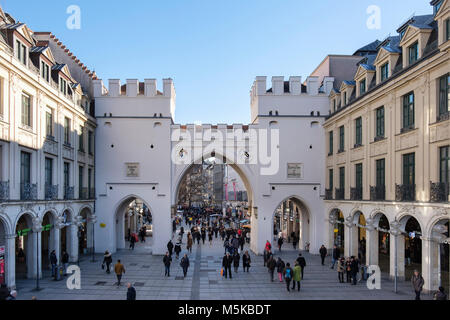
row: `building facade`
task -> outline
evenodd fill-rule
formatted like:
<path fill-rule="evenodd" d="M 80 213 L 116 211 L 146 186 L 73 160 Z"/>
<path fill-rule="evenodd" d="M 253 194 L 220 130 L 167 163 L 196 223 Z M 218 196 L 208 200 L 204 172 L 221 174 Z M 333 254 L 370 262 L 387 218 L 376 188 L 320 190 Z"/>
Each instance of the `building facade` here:
<path fill-rule="evenodd" d="M 17 21 L 0 9 L 0 249 L 4 272 L 0 276 L 1 282 L 14 287 L 16 277 L 36 278 L 38 273 L 40 277 L 49 269 L 49 254 L 54 249 L 59 261 L 62 251 L 68 252 L 71 262 L 77 261 L 79 253 L 88 248 L 86 219 L 94 213 L 94 136 L 96 124 L 92 109 L 93 105 L 88 84 L 95 76 L 66 48 L 51 33 L 35 33 L 24 24 Z"/>
<path fill-rule="evenodd" d="M 324 125 L 327 143 L 326 172 L 327 182 L 326 203 L 329 226 L 329 247 L 335 244 L 343 248 L 346 256 L 363 256 L 368 265 L 378 265 L 393 277 L 396 272 L 400 278 L 410 278 L 413 269 L 418 269 L 424 276 L 426 289 L 436 289 L 438 285 L 448 281 L 448 267 L 449 263 L 448 246 L 449 241 L 448 226 L 450 215 L 449 199 L 450 163 L 449 153 L 450 137 L 449 103 L 450 99 L 449 25 L 450 9 L 449 1 L 433 1 L 434 13 L 430 15 L 412 17 L 397 30 L 398 34 L 381 41 L 376 41 L 354 53 L 360 57 L 354 77 L 345 79 L 334 88 L 330 96 L 330 113 Z"/>

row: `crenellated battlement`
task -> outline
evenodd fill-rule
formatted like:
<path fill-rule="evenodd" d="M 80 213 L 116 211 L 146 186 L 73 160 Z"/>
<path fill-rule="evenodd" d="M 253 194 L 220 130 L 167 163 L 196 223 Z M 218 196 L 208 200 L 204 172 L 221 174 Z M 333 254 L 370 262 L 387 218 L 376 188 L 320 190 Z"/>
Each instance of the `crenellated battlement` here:
<path fill-rule="evenodd" d="M 169 78 L 167 79 L 163 79 L 163 88 L 161 92 L 157 88 L 158 83 L 156 79 L 145 79 L 143 83 L 136 79 L 127 79 L 125 84 L 121 84 L 120 79 L 108 79 L 108 87 L 104 86 L 103 80 L 99 79 L 93 80 L 94 93 L 94 97 L 146 97 L 151 98 L 158 97 L 175 98 L 175 90 L 173 80 Z"/>

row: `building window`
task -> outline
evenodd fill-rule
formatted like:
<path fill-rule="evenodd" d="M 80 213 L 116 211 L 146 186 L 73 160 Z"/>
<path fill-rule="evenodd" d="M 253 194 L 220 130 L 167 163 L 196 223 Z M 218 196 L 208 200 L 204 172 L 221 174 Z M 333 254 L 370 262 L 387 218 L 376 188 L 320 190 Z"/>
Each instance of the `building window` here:
<path fill-rule="evenodd" d="M 53 184 L 53 159 L 49 158 L 45 158 L 45 186 L 48 187 L 52 186 Z"/>
<path fill-rule="evenodd" d="M 81 200 L 83 197 L 83 184 L 84 186 L 83 177 L 83 172 L 84 168 L 83 166 L 79 166 L 79 197 Z"/>
<path fill-rule="evenodd" d="M 340 167 L 339 170 L 339 184 L 341 192 L 343 192 L 344 189 L 345 191 L 345 167 Z"/>
<path fill-rule="evenodd" d="M 31 154 L 27 152 L 21 152 L 21 170 L 20 181 L 22 185 L 25 184 L 30 184 L 31 182 Z"/>
<path fill-rule="evenodd" d="M 363 95 L 366 91 L 366 79 L 365 79 L 361 81 L 360 82 L 360 95 Z"/>
<path fill-rule="evenodd" d="M 385 134 L 385 117 L 384 106 L 383 106 L 376 109 L 376 138 L 384 138 Z"/>
<path fill-rule="evenodd" d="M 93 199 L 92 198 L 94 197 L 92 189 L 92 170 L 90 167 L 88 170 L 88 186 L 89 198 Z"/>
<path fill-rule="evenodd" d="M 333 99 L 333 112 L 337 111 L 336 110 L 336 99 Z"/>
<path fill-rule="evenodd" d="M 416 154 L 413 153 L 409 154 L 403 155 L 403 185 L 407 185 L 411 186 L 415 185 L 415 155 Z"/>
<path fill-rule="evenodd" d="M 347 92 L 344 92 L 344 98 L 343 105 L 346 105 L 347 103 Z"/>
<path fill-rule="evenodd" d="M 66 80 L 65 80 L 62 78 L 60 78 L 60 88 L 61 94 L 62 92 L 65 96 L 67 93 L 67 84 Z"/>
<path fill-rule="evenodd" d="M 446 184 L 450 184 L 450 146 L 445 146 L 440 148 L 440 182 Z"/>
<path fill-rule="evenodd" d="M 446 39 L 447 41 L 450 40 L 450 19 L 448 19 L 445 21 L 446 29 Z"/>
<path fill-rule="evenodd" d="M 409 63 L 410 65 L 416 62 L 419 58 L 419 51 L 418 42 L 417 42 L 413 44 L 413 45 L 408 48 L 409 56 Z"/>
<path fill-rule="evenodd" d="M 450 103 L 449 105 L 450 97 L 450 74 L 447 74 L 439 79 L 439 108 L 438 112 L 439 118 L 444 115 L 448 114 L 450 111 Z"/>
<path fill-rule="evenodd" d="M 381 82 L 382 82 L 388 79 L 389 75 L 389 63 L 385 63 L 385 64 L 381 66 Z"/>
<path fill-rule="evenodd" d="M 414 107 L 414 93 L 409 93 L 403 97 L 403 129 L 413 129 L 415 120 L 414 117 L 415 108 Z"/>
<path fill-rule="evenodd" d="M 16 56 L 19 61 L 26 65 L 27 61 L 27 50 L 25 45 L 23 44 L 18 40 L 16 40 Z"/>
<path fill-rule="evenodd" d="M 355 147 L 361 146 L 362 144 L 362 118 L 360 117 L 355 120 Z"/>
<path fill-rule="evenodd" d="M 84 152 L 84 127 L 80 126 L 79 137 L 79 150 L 80 152 Z"/>
<path fill-rule="evenodd" d="M 46 63 L 42 61 L 41 64 L 41 75 L 44 80 L 48 82 L 49 82 L 49 67 Z"/>
<path fill-rule="evenodd" d="M 376 186 L 379 187 L 384 187 L 385 185 L 385 159 L 381 159 L 376 161 Z"/>
<path fill-rule="evenodd" d="M 23 94 L 22 95 L 22 114 L 21 118 L 22 124 L 23 126 L 32 127 L 31 118 L 31 98 L 29 95 Z"/>
<path fill-rule="evenodd" d="M 330 131 L 329 134 L 329 155 L 332 155 L 334 151 L 333 148 L 334 140 L 334 136 L 333 131 Z"/>
<path fill-rule="evenodd" d="M 88 133 L 88 153 L 91 155 L 93 155 L 94 150 L 93 149 L 93 142 L 94 144 L 93 137 L 93 133 L 94 132 L 90 131 Z"/>
<path fill-rule="evenodd" d="M 64 184 L 65 194 L 69 186 L 70 180 L 70 164 L 68 162 L 64 162 Z"/>
<path fill-rule="evenodd" d="M 344 126 L 341 126 L 339 129 L 339 152 L 344 152 L 345 150 L 345 130 Z"/>
<path fill-rule="evenodd" d="M 362 191 L 363 187 L 363 164 L 356 164 L 355 166 L 356 188 L 358 191 Z"/>
<path fill-rule="evenodd" d="M 46 115 L 46 136 L 52 138 L 53 138 L 53 117 L 52 112 L 48 112 L 47 110 Z"/>
<path fill-rule="evenodd" d="M 69 145 L 70 145 L 70 119 L 66 117 L 64 119 L 64 144 Z"/>
<path fill-rule="evenodd" d="M 329 189 L 332 190 L 333 190 L 334 184 L 334 174 L 333 169 L 329 169 Z"/>

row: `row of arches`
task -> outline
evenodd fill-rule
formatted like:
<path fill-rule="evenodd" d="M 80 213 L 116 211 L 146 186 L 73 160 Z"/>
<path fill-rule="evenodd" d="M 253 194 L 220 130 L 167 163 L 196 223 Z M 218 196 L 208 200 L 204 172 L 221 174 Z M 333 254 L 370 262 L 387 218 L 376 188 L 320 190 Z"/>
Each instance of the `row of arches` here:
<path fill-rule="evenodd" d="M 330 229 L 330 247 L 336 246 L 344 256 L 358 256 L 363 265 L 378 265 L 383 273 L 387 273 L 392 277 L 395 272 L 395 257 L 397 257 L 398 276 L 409 281 L 415 269 L 430 276 L 428 287 L 435 288 L 442 285 L 450 290 L 449 275 L 449 217 L 436 218 L 427 231 L 419 217 L 406 213 L 400 214 L 394 219 L 389 219 L 385 213 L 377 212 L 370 214 L 365 214 L 361 211 L 357 210 L 346 217 L 342 211 L 336 208 L 331 210 L 329 215 Z"/>

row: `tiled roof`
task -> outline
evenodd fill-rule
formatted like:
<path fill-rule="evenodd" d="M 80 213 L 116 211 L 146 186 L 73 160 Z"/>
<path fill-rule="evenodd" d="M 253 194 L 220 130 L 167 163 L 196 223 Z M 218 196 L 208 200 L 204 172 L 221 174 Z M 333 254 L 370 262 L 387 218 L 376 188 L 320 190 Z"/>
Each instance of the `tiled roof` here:
<path fill-rule="evenodd" d="M 409 25 L 412 25 L 418 28 L 423 29 L 432 29 L 431 25 L 434 21 L 434 16 L 432 15 L 422 15 L 418 16 L 414 16 L 400 26 L 397 30 L 398 33 L 400 33 L 406 29 Z"/>
<path fill-rule="evenodd" d="M 352 86 L 356 85 L 356 82 L 354 80 L 348 81 L 350 80 L 344 80 L 343 83 L 347 85 Z"/>
<path fill-rule="evenodd" d="M 33 47 L 30 49 L 30 53 L 42 53 L 49 47 L 45 46 L 35 46 L 37 47 Z"/>
<path fill-rule="evenodd" d="M 372 52 L 376 52 L 377 50 L 377 48 L 380 43 L 379 39 L 374 41 L 362 47 L 356 51 L 355 52 L 353 55 L 360 55 L 363 53 Z"/>
<path fill-rule="evenodd" d="M 360 66 L 369 71 L 375 71 L 375 67 L 372 65 L 364 64 L 360 64 Z"/>

